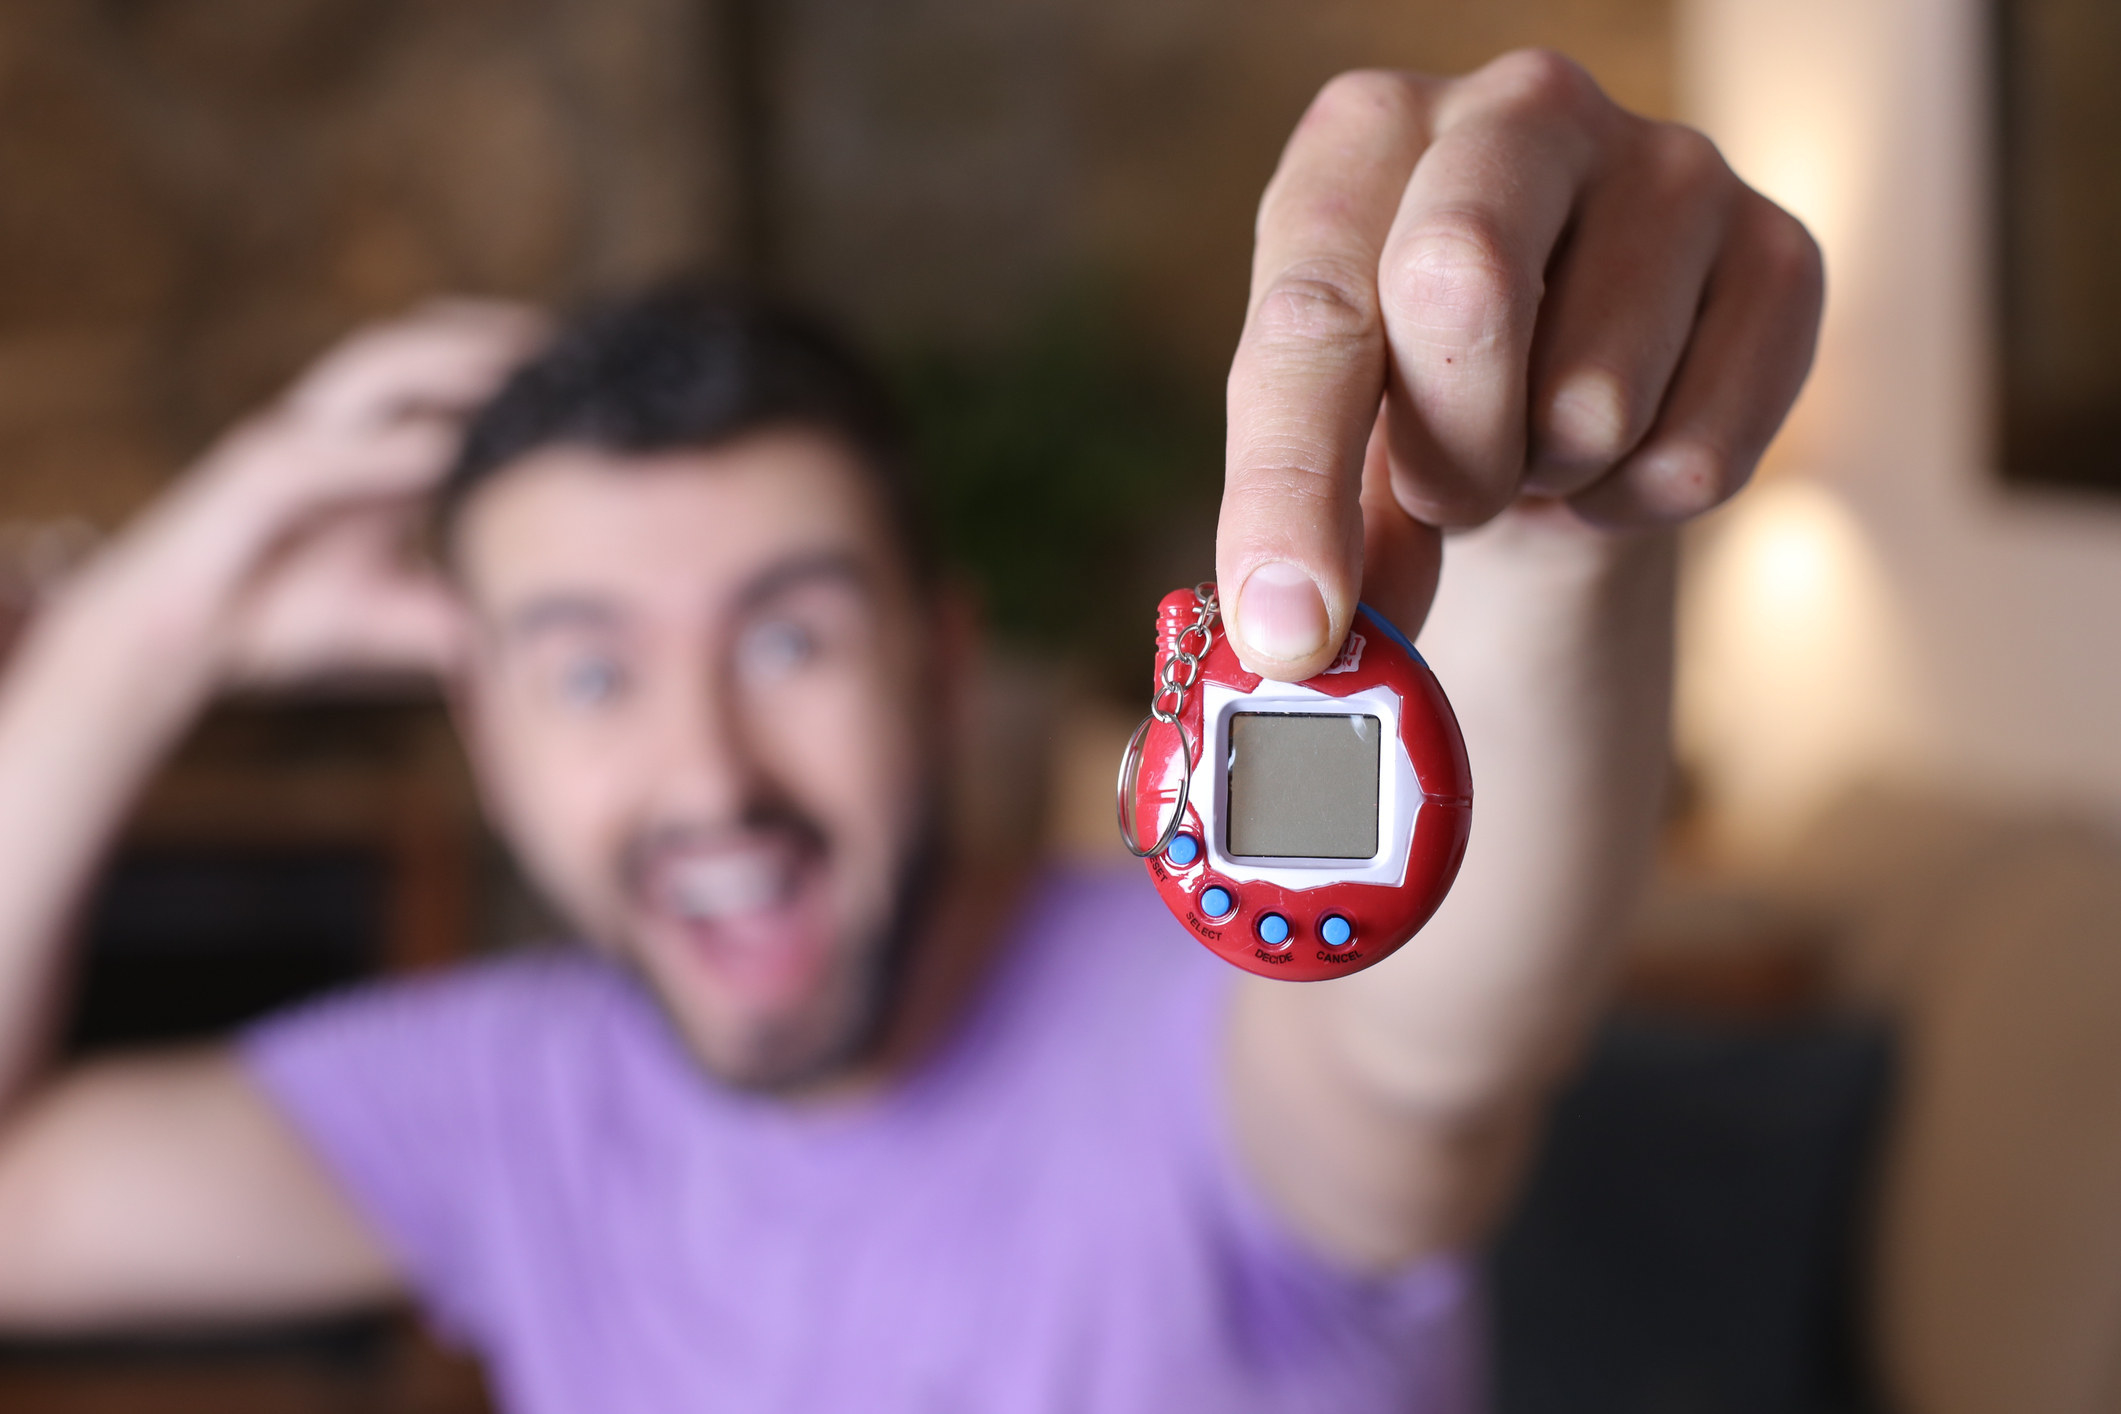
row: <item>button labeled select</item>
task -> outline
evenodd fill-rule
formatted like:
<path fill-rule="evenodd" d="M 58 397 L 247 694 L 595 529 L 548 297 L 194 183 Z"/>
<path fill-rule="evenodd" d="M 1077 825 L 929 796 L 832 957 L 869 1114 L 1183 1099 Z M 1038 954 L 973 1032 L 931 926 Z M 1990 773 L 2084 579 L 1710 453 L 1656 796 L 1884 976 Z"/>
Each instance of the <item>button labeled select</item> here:
<path fill-rule="evenodd" d="M 1216 919 L 1227 917 L 1235 909 L 1235 899 L 1229 890 L 1219 886 L 1211 886 L 1201 891 L 1198 901 L 1201 910 L 1205 916 Z"/>

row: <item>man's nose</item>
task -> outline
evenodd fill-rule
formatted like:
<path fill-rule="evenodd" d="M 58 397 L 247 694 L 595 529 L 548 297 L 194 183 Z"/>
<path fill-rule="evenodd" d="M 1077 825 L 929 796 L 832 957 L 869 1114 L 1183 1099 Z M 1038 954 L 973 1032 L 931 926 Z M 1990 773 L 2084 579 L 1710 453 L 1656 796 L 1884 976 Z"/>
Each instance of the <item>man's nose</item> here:
<path fill-rule="evenodd" d="M 640 756 L 649 775 L 648 785 L 656 813 L 666 819 L 730 824 L 740 819 L 756 791 L 758 768 L 739 719 L 715 675 L 700 673 L 673 680 L 660 696 L 644 730 L 650 735 Z"/>

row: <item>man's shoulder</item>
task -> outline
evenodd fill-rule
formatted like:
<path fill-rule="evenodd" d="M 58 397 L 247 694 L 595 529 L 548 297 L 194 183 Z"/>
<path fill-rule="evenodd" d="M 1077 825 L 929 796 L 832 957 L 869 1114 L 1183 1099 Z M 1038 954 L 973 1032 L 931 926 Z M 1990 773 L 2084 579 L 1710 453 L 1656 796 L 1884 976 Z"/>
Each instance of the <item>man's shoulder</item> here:
<path fill-rule="evenodd" d="M 540 946 L 516 950 L 430 973 L 379 980 L 337 992 L 270 1017 L 247 1033 L 243 1047 L 256 1059 L 383 1066 L 403 1065 L 461 1072 L 496 1052 L 524 1055 L 576 1036 L 631 1024 L 648 1008 L 631 976 L 613 962 L 581 946 Z"/>
<path fill-rule="evenodd" d="M 401 999 L 406 1005 L 442 1008 L 487 1008 L 504 1011 L 526 1008 L 542 1011 L 554 1004 L 608 1006 L 622 1004 L 638 992 L 631 973 L 618 963 L 584 944 L 550 942 L 520 947 L 463 962 L 449 968 L 380 981 L 350 994 Z"/>
<path fill-rule="evenodd" d="M 1053 869 L 1026 895 L 1015 930 L 1015 973 L 1010 987 L 1019 1021 L 1058 1029 L 1060 1045 L 1078 1054 L 1087 1038 L 1102 1038 L 1106 1054 L 1118 1054 L 1112 1043 L 1122 1036 L 1165 1037 L 1197 1030 L 1186 1018 L 1212 1002 L 1231 971 L 1204 950 L 1172 916 L 1140 869 L 1070 867 Z"/>
<path fill-rule="evenodd" d="M 1079 934 L 1078 942 L 1101 941 L 1103 945 L 1132 951 L 1144 943 L 1166 941 L 1175 921 L 1140 867 L 1064 864 L 1051 868 L 1027 894 L 1022 924 L 1029 931 L 1045 929 Z"/>
<path fill-rule="evenodd" d="M 1080 977 L 1150 983 L 1196 972 L 1207 958 L 1172 917 L 1141 870 L 1107 866 L 1061 866 L 1050 870 L 1026 895 L 1016 922 L 1017 941 L 1046 969 Z"/>
<path fill-rule="evenodd" d="M 635 989 L 630 972 L 587 946 L 567 943 L 546 943 L 515 948 L 438 970 L 377 980 L 326 1000 L 325 1006 L 373 1004 L 399 1007 L 409 1011 L 532 1011 L 546 1015 L 551 1007 L 609 1006 L 622 1003 Z"/>

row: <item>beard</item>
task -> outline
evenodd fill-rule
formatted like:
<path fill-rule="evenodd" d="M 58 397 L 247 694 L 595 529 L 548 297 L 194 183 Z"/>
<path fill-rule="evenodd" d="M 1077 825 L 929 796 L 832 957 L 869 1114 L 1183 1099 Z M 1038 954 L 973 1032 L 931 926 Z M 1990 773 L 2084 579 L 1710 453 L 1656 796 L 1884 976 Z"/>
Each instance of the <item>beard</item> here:
<path fill-rule="evenodd" d="M 639 938 L 623 940 L 620 952 L 683 1040 L 692 1059 L 719 1084 L 766 1095 L 801 1091 L 854 1069 L 877 1057 L 902 1009 L 920 938 L 929 919 L 943 869 L 941 790 L 933 783 L 924 791 L 900 857 L 892 868 L 882 907 L 829 941 L 829 965 L 813 994 L 797 1007 L 756 1018 L 736 1033 L 691 1018 L 677 986 L 658 978 L 651 951 Z M 618 866 L 629 898 L 638 906 L 650 897 L 660 862 L 707 839 L 767 841 L 821 871 L 828 870 L 835 853 L 831 834 L 813 817 L 786 800 L 765 799 L 750 805 L 736 829 L 668 826 L 642 832 L 624 846 Z"/>

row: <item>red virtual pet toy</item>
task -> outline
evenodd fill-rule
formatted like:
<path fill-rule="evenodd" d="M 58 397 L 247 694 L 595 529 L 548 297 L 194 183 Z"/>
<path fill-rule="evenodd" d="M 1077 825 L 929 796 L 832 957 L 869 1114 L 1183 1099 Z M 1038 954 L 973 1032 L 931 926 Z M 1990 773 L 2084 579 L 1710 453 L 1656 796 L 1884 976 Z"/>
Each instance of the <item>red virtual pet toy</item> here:
<path fill-rule="evenodd" d="M 1470 829 L 1472 781 L 1462 733 L 1439 683 L 1412 644 L 1377 612 L 1362 605 L 1338 658 L 1314 678 L 1291 685 L 1246 672 L 1222 630 L 1212 583 L 1165 596 L 1157 619 L 1156 698 L 1128 745 L 1120 769 L 1117 814 L 1128 849 L 1143 859 L 1168 908 L 1210 951 L 1257 975 L 1304 982 L 1342 976 L 1377 963 L 1411 939 L 1441 904 L 1462 862 Z"/>

